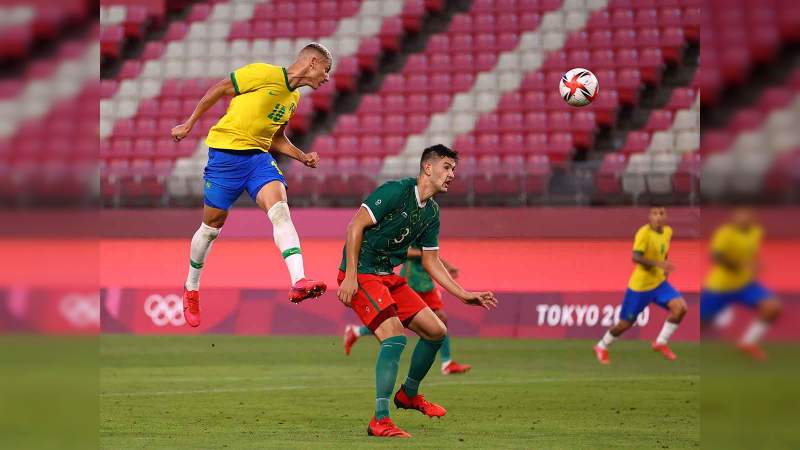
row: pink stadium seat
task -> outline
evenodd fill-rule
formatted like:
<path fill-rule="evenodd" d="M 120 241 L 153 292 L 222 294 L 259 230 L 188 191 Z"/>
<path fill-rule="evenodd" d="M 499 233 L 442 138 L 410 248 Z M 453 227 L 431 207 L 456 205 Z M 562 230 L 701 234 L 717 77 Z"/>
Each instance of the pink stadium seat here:
<path fill-rule="evenodd" d="M 325 83 L 311 94 L 312 104 L 314 110 L 326 112 L 330 111 L 336 91 L 335 87 L 333 83 Z"/>
<path fill-rule="evenodd" d="M 547 153 L 547 133 L 525 133 L 525 153 L 539 155 Z"/>
<path fill-rule="evenodd" d="M 184 38 L 188 30 L 188 26 L 186 22 L 180 21 L 171 22 L 165 35 L 164 40 L 168 42 L 171 41 L 180 40 Z"/>
<path fill-rule="evenodd" d="M 130 38 L 136 39 L 140 39 L 144 37 L 145 30 L 147 19 L 147 7 L 136 5 L 128 5 L 126 8 L 125 22 L 124 20 L 125 35 Z"/>
<path fill-rule="evenodd" d="M 642 83 L 641 75 L 638 69 L 621 69 L 617 74 L 617 84 L 620 102 L 623 104 L 635 105 L 638 101 Z"/>
<path fill-rule="evenodd" d="M 691 152 L 683 155 L 676 171 L 673 176 L 673 188 L 677 193 L 686 194 L 697 191 L 699 186 L 699 178 L 701 167 L 701 160 L 699 152 Z"/>
<path fill-rule="evenodd" d="M 518 33 L 521 31 L 520 24 L 518 18 L 516 14 L 506 12 L 498 15 L 496 19 L 496 25 L 498 30 L 511 33 Z"/>
<path fill-rule="evenodd" d="M 592 51 L 591 58 L 593 70 L 610 69 L 616 69 L 615 57 L 614 52 L 610 49 L 600 49 Z"/>
<path fill-rule="evenodd" d="M 383 132 L 383 116 L 377 115 L 366 115 L 361 118 L 361 132 L 365 134 L 379 134 Z"/>
<path fill-rule="evenodd" d="M 391 114 L 384 117 L 383 129 L 384 133 L 394 135 L 401 135 L 406 133 L 406 119 L 404 115 L 400 114 Z"/>
<path fill-rule="evenodd" d="M 388 75 L 384 78 L 383 83 L 381 90 L 382 93 L 391 94 L 401 94 L 406 91 L 405 84 L 405 77 L 401 74 L 393 73 Z"/>
<path fill-rule="evenodd" d="M 506 112 L 520 112 L 525 110 L 523 102 L 523 95 L 519 90 L 515 90 L 507 93 L 502 96 L 498 104 L 498 110 Z"/>
<path fill-rule="evenodd" d="M 451 71 L 457 73 L 462 71 L 466 72 L 475 73 L 475 66 L 472 55 L 468 53 L 466 54 L 460 53 L 453 56 L 452 61 Z"/>
<path fill-rule="evenodd" d="M 468 90 L 474 85 L 475 79 L 475 75 L 472 73 L 460 73 L 456 72 L 453 77 L 453 92 L 463 92 Z"/>
<path fill-rule="evenodd" d="M 490 112 L 482 115 L 476 123 L 475 128 L 476 132 L 484 133 L 497 131 L 500 127 L 500 119 L 498 114 L 494 112 Z"/>
<path fill-rule="evenodd" d="M 679 109 L 686 109 L 690 107 L 694 101 L 696 96 L 696 90 L 690 87 L 677 87 L 672 92 L 670 101 L 666 108 L 674 112 Z"/>
<path fill-rule="evenodd" d="M 659 19 L 658 25 L 663 28 L 666 27 L 677 27 L 682 26 L 682 16 L 681 9 L 677 8 L 661 8 L 658 15 Z"/>
<path fill-rule="evenodd" d="M 120 71 L 117 77 L 122 80 L 127 79 L 132 79 L 138 77 L 142 69 L 142 64 L 139 60 L 129 59 L 124 62 Z"/>
<path fill-rule="evenodd" d="M 464 154 L 470 154 L 475 153 L 476 149 L 476 140 L 474 135 L 470 134 L 463 134 L 457 136 L 453 144 L 453 149 L 460 152 Z"/>
<path fill-rule="evenodd" d="M 358 63 L 355 56 L 348 56 L 340 59 L 337 63 L 337 67 L 333 76 L 336 88 L 341 91 L 352 91 L 355 87 L 355 83 L 358 72 Z"/>
<path fill-rule="evenodd" d="M 495 33 L 495 19 L 494 15 L 485 15 L 479 14 L 477 15 L 473 14 L 473 30 L 478 33 Z"/>
<path fill-rule="evenodd" d="M 672 111 L 666 110 L 655 110 L 652 111 L 645 127 L 646 130 L 651 132 L 656 131 L 664 130 L 668 128 L 672 125 L 673 115 Z"/>
<path fill-rule="evenodd" d="M 112 98 L 118 89 L 118 81 L 111 79 L 101 79 L 100 81 L 101 95 L 100 93 L 101 99 L 105 99 Z"/>
<path fill-rule="evenodd" d="M 415 33 L 421 31 L 422 19 L 425 14 L 425 9 L 424 0 L 409 0 L 404 3 L 401 13 L 401 17 L 404 30 Z"/>
<path fill-rule="evenodd" d="M 627 133 L 625 144 L 623 146 L 620 150 L 623 154 L 627 155 L 644 151 L 650 143 L 651 135 L 648 131 L 641 131 L 635 130 Z"/>
<path fill-rule="evenodd" d="M 660 83 L 662 77 L 663 63 L 664 59 L 659 48 L 645 48 L 639 53 L 638 66 L 642 76 L 642 80 L 650 84 L 656 85 Z"/>
<path fill-rule="evenodd" d="M 473 71 L 486 71 L 490 70 L 497 64 L 498 58 L 498 54 L 494 52 L 483 52 L 478 54 Z"/>
<path fill-rule="evenodd" d="M 611 22 L 610 14 L 608 10 L 604 9 L 600 9 L 591 14 L 587 22 L 586 26 L 587 30 L 591 31 L 602 30 L 608 30 L 612 29 Z"/>
<path fill-rule="evenodd" d="M 211 5 L 207 3 L 197 3 L 191 6 L 191 11 L 187 19 L 190 22 L 202 21 L 206 19 L 210 15 L 211 11 Z"/>
<path fill-rule="evenodd" d="M 412 134 L 421 133 L 425 130 L 429 122 L 429 118 L 426 112 L 423 114 L 411 114 L 407 116 L 407 132 Z"/>
<path fill-rule="evenodd" d="M 515 154 L 523 154 L 525 151 L 525 143 L 524 134 L 517 132 L 511 133 L 503 133 L 501 136 L 500 148 L 503 153 L 506 154 L 510 153 Z"/>
<path fill-rule="evenodd" d="M 617 153 L 608 153 L 605 156 L 601 167 L 597 173 L 595 179 L 595 186 L 598 192 L 605 194 L 615 194 L 621 192 L 620 178 L 627 164 L 626 155 Z"/>
<path fill-rule="evenodd" d="M 597 125 L 609 127 L 613 126 L 616 122 L 616 117 L 619 104 L 619 96 L 616 89 L 603 89 L 602 92 L 591 106 L 592 109 L 595 113 L 595 117 Z"/>
<path fill-rule="evenodd" d="M 2 47 L 0 47 L 0 53 L 4 56 L 20 56 L 27 48 L 30 32 L 27 30 L 20 30 L 16 27 L 4 29 L 2 35 Z M 110 25 L 102 28 L 100 37 L 101 53 L 104 57 L 111 58 L 119 58 L 121 47 L 124 37 L 124 31 L 121 25 Z"/>
<path fill-rule="evenodd" d="M 400 39 L 403 34 L 403 28 L 401 19 L 398 17 L 388 17 L 384 19 L 378 36 L 382 47 L 386 51 L 396 52 L 400 50 Z"/>
<path fill-rule="evenodd" d="M 433 113 L 443 112 L 449 109 L 452 102 L 452 96 L 448 94 L 434 94 L 431 98 L 429 106 L 429 111 Z"/>
<path fill-rule="evenodd" d="M 611 14 L 611 25 L 615 28 L 631 28 L 635 25 L 633 12 L 629 10 L 620 9 L 614 10 Z"/>
<path fill-rule="evenodd" d="M 524 122 L 526 130 L 536 132 L 546 132 L 548 129 L 548 120 L 547 113 L 539 111 L 533 111 L 525 114 Z"/>
<path fill-rule="evenodd" d="M 430 81 L 430 91 L 433 92 L 449 93 L 453 92 L 453 87 L 452 78 L 449 73 L 438 73 L 431 76 Z"/>
<path fill-rule="evenodd" d="M 163 41 L 149 41 L 146 45 L 141 57 L 145 61 L 159 58 L 163 55 L 165 47 Z"/>
<path fill-rule="evenodd" d="M 446 53 L 436 54 L 430 57 L 429 60 L 427 71 L 432 72 L 450 72 L 452 63 L 450 55 Z"/>
<path fill-rule="evenodd" d="M 413 94 L 408 96 L 405 111 L 409 113 L 424 114 L 429 113 L 429 103 L 427 99 L 427 96 L 419 94 Z"/>
<path fill-rule="evenodd" d="M 421 73 L 426 71 L 429 63 L 427 55 L 423 54 L 413 54 L 407 59 L 406 64 L 403 68 L 403 73 Z"/>
<path fill-rule="evenodd" d="M 321 155 L 330 155 L 334 153 L 336 148 L 336 144 L 335 140 L 332 136 L 328 135 L 320 135 L 315 138 L 313 142 L 312 147 L 313 151 L 317 152 Z"/>
<path fill-rule="evenodd" d="M 343 156 L 351 156 L 359 154 L 359 143 L 358 138 L 352 135 L 341 136 L 336 137 L 336 154 Z"/>
<path fill-rule="evenodd" d="M 391 135 L 384 138 L 384 155 L 393 155 L 398 154 L 402 150 L 405 143 L 405 136 Z"/>
<path fill-rule="evenodd" d="M 361 133 L 361 129 L 358 116 L 351 114 L 347 114 L 340 116 L 336 124 L 335 130 L 337 135 L 353 135 Z"/>
<path fill-rule="evenodd" d="M 402 95 L 396 94 L 386 95 L 383 98 L 383 105 L 386 111 L 399 112 L 405 111 L 406 107 L 406 99 Z"/>
<path fill-rule="evenodd" d="M 511 112 L 505 112 L 500 115 L 499 130 L 502 132 L 520 132 L 524 131 L 524 118 L 523 114 L 519 113 Z"/>
<path fill-rule="evenodd" d="M 569 133 L 562 133 L 557 132 L 548 134 L 548 148 L 547 153 L 552 163 L 565 163 L 572 153 L 573 149 L 572 135 Z"/>
<path fill-rule="evenodd" d="M 656 9 L 644 8 L 637 11 L 635 15 L 635 26 L 638 28 L 658 28 L 658 13 Z"/>

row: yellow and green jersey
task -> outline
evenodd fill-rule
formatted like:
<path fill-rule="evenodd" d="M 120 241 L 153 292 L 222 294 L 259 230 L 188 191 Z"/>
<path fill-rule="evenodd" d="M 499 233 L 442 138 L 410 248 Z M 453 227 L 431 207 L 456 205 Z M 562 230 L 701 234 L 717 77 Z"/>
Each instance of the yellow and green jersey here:
<path fill-rule="evenodd" d="M 299 90 L 290 88 L 286 68 L 263 63 L 253 63 L 238 69 L 230 74 L 235 93 L 224 116 L 210 130 L 205 143 L 212 148 L 234 150 L 251 150 L 255 149 L 266 151 L 270 149 L 274 135 L 292 116 L 296 110 L 300 97 Z"/>
<path fill-rule="evenodd" d="M 710 290 L 722 292 L 738 290 L 755 280 L 755 263 L 763 235 L 763 229 L 759 226 L 752 226 L 745 229 L 729 224 L 724 224 L 714 232 L 711 242 L 711 251 L 721 256 L 727 261 L 737 265 L 736 269 L 714 262 L 705 282 L 705 287 Z"/>
<path fill-rule="evenodd" d="M 634 242 L 633 251 L 642 253 L 645 258 L 654 261 L 666 261 L 670 243 L 673 232 L 672 228 L 668 226 L 663 226 L 661 232 L 657 231 L 648 224 L 643 226 L 637 231 Z M 646 291 L 654 289 L 662 282 L 666 279 L 663 269 L 654 266 L 649 269 L 640 264 L 636 264 L 633 272 L 629 280 L 628 288 L 634 291 Z"/>

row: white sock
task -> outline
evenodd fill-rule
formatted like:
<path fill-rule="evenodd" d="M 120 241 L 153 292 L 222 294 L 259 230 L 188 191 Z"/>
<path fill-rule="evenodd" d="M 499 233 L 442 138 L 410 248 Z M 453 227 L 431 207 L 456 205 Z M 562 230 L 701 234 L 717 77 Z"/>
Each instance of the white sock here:
<path fill-rule="evenodd" d="M 600 341 L 599 341 L 597 345 L 601 348 L 603 349 L 607 349 L 609 345 L 611 345 L 617 338 L 613 336 L 610 332 L 611 331 L 607 331 Z"/>
<path fill-rule="evenodd" d="M 667 321 L 665 321 L 663 326 L 656 340 L 656 344 L 666 344 L 672 335 L 678 327 L 679 324 Z"/>
<path fill-rule="evenodd" d="M 759 342 L 767 332 L 769 330 L 770 324 L 769 323 L 759 319 L 755 319 L 748 328 L 742 337 L 740 341 L 742 344 L 753 345 Z"/>
<path fill-rule="evenodd" d="M 193 236 L 190 248 L 190 267 L 185 286 L 189 290 L 199 290 L 199 285 L 200 277 L 203 266 L 214 240 L 219 236 L 221 229 L 208 226 L 203 222 Z"/>
<path fill-rule="evenodd" d="M 273 225 L 273 231 L 274 241 L 276 245 L 281 252 L 290 274 L 292 284 L 305 277 L 299 238 L 291 219 L 288 205 L 286 202 L 280 201 L 271 207 L 268 211 L 268 216 Z"/>
<path fill-rule="evenodd" d="M 442 361 L 441 366 L 442 370 L 443 368 L 444 370 L 451 361 L 449 360 L 447 361 Z"/>

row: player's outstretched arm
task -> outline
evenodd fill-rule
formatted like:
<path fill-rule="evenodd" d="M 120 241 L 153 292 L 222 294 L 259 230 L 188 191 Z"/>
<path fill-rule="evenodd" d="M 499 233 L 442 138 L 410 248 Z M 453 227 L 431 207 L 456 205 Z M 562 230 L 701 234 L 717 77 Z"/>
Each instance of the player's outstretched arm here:
<path fill-rule="evenodd" d="M 497 300 L 492 292 L 487 291 L 481 292 L 470 292 L 463 289 L 451 276 L 449 272 L 440 259 L 438 255 L 438 250 L 422 250 L 422 265 L 435 281 L 450 293 L 458 298 L 466 304 L 482 307 L 486 309 L 491 309 L 497 306 Z"/>
<path fill-rule="evenodd" d="M 317 167 L 320 159 L 316 152 L 305 153 L 293 144 L 285 134 L 286 122 L 280 128 L 273 137 L 270 151 L 286 155 L 301 162 L 308 167 L 315 168 Z"/>
<path fill-rule="evenodd" d="M 184 138 L 190 132 L 197 120 L 221 98 L 226 95 L 230 96 L 235 93 L 235 89 L 231 79 L 227 78 L 218 82 L 211 87 L 207 91 L 200 101 L 191 115 L 185 122 L 172 128 L 171 133 L 172 137 L 177 142 Z"/>
<path fill-rule="evenodd" d="M 374 225 L 373 221 L 366 209 L 362 205 L 347 227 L 346 247 L 346 266 L 345 277 L 337 292 L 337 296 L 345 305 L 350 306 L 352 298 L 358 290 L 357 271 L 358 273 L 358 259 L 365 229 Z"/>

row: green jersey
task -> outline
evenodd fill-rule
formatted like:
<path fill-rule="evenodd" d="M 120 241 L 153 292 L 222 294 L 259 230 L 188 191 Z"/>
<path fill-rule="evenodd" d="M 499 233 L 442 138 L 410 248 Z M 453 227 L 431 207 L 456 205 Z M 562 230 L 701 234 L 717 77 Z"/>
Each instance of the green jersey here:
<path fill-rule="evenodd" d="M 413 242 L 424 250 L 438 250 L 439 218 L 439 205 L 432 199 L 420 203 L 415 177 L 386 182 L 370 194 L 361 206 L 366 209 L 375 225 L 364 231 L 358 262 L 358 273 L 371 274 L 389 274 L 407 259 L 407 250 Z M 346 270 L 346 246 L 344 247 L 340 270 Z"/>
<path fill-rule="evenodd" d="M 409 287 L 416 292 L 421 293 L 432 291 L 435 287 L 433 280 L 423 266 L 420 258 L 408 258 L 401 270 L 400 275 L 407 278 Z"/>

